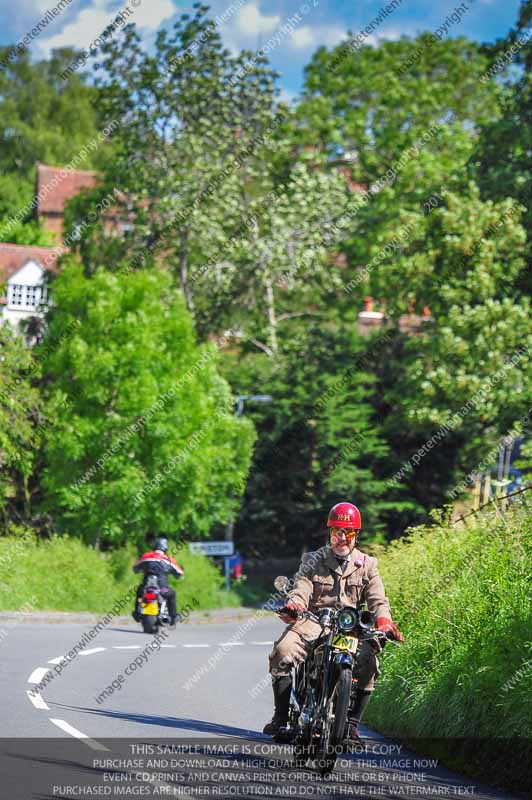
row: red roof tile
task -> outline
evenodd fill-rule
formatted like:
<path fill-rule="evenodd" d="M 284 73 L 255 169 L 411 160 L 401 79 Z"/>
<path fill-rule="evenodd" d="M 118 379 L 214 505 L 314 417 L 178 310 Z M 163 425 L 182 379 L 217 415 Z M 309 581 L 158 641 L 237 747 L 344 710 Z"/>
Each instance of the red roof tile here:
<path fill-rule="evenodd" d="M 54 167 L 38 164 L 37 179 L 37 194 L 38 198 L 37 215 L 48 213 L 63 213 L 66 201 L 77 195 L 83 188 L 93 188 L 97 182 L 97 173 L 93 171 L 69 170 L 59 167 Z"/>
<path fill-rule="evenodd" d="M 59 246 L 55 247 L 47 247 L 19 245 L 8 243 L 0 243 L 0 284 L 6 281 L 29 261 L 34 260 L 44 268 L 54 272 L 58 272 L 57 261 L 60 254 L 68 252 L 68 248 Z"/>

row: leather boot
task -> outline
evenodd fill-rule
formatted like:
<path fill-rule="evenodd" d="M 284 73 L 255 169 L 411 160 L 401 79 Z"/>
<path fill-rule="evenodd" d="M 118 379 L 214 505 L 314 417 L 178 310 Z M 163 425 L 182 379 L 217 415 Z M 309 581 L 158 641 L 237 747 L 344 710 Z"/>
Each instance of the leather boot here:
<path fill-rule="evenodd" d="M 359 727 L 362 717 L 371 697 L 371 691 L 357 689 L 352 699 L 351 706 L 349 710 L 346 728 L 346 733 L 344 739 L 346 745 L 355 745 L 360 742 Z"/>
<path fill-rule="evenodd" d="M 276 678 L 272 679 L 272 685 L 274 697 L 274 714 L 271 721 L 264 726 L 263 733 L 268 734 L 273 736 L 278 733 L 281 728 L 285 727 L 288 721 L 289 708 L 292 683 L 291 676 L 281 676 Z"/>

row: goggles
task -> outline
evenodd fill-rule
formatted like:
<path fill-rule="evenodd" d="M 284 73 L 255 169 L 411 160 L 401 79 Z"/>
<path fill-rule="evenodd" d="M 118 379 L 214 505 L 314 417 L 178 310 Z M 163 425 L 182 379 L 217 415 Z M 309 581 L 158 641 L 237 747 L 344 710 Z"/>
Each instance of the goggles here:
<path fill-rule="evenodd" d="M 356 539 L 357 534 L 357 530 L 337 528 L 330 528 L 329 531 L 331 540 L 338 540 L 344 537 L 348 543 Z"/>

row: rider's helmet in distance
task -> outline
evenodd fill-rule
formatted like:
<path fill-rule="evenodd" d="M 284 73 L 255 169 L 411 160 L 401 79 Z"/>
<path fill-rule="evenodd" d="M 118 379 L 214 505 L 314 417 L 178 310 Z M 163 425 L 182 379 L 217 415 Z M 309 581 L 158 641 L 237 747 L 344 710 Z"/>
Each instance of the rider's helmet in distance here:
<path fill-rule="evenodd" d="M 327 523 L 327 528 L 340 528 L 345 529 L 358 530 L 362 527 L 360 511 L 356 506 L 348 502 L 341 502 L 334 505 L 329 512 Z"/>
<path fill-rule="evenodd" d="M 155 547 L 153 548 L 157 551 L 158 550 L 167 553 L 168 549 L 168 542 L 167 538 L 163 537 L 158 537 L 155 542 Z"/>

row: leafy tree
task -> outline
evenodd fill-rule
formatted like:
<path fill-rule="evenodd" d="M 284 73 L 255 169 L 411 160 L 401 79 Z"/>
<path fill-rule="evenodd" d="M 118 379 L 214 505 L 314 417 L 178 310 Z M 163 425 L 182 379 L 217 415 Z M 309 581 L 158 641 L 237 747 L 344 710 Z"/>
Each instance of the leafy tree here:
<path fill-rule="evenodd" d="M 146 54 L 134 26 L 125 27 L 122 35 L 103 45 L 102 73 L 99 79 L 99 110 L 102 120 L 120 119 L 122 123 L 114 134 L 116 157 L 106 167 L 102 192 L 117 187 L 124 196 L 116 211 L 130 229 L 122 239 L 106 237 L 103 223 L 86 232 L 79 246 L 88 270 L 99 261 L 95 256 L 105 252 L 117 266 L 143 267 L 161 256 L 177 277 L 191 311 L 195 308 L 189 276 L 194 255 L 204 241 L 216 241 L 238 228 L 241 220 L 241 166 L 248 157 L 255 161 L 268 158 L 269 138 L 287 115 L 286 111 L 278 119 L 275 103 L 274 74 L 260 58 L 253 67 L 248 64 L 250 52 L 234 57 L 224 48 L 214 22 L 206 17 L 207 7 L 196 3 L 194 16 L 183 15 L 170 33 L 162 31 L 158 33 L 153 54 Z M 85 219 L 96 198 L 92 195 L 72 206 L 71 226 Z"/>
<path fill-rule="evenodd" d="M 375 411 L 375 390 L 371 367 L 381 345 L 357 335 L 352 318 L 342 327 L 335 321 L 323 319 L 304 326 L 300 322 L 297 336 L 283 339 L 277 360 L 256 353 L 245 342 L 243 356 L 233 355 L 233 363 L 225 362 L 225 369 L 237 391 L 247 394 L 251 389 L 272 395 L 272 403 L 245 405 L 245 413 L 253 418 L 258 432 L 258 439 L 242 511 L 236 529 L 237 538 L 247 552 L 263 557 L 274 549 L 282 554 L 295 554 L 322 544 L 327 510 L 342 497 L 355 500 L 363 510 L 366 541 L 383 535 L 391 518 L 408 510 L 408 499 L 398 491 L 387 487 L 389 448 L 381 433 L 381 423 Z"/>
<path fill-rule="evenodd" d="M 434 41 L 430 34 L 422 34 L 413 40 L 404 37 L 394 42 L 381 42 L 378 47 L 363 46 L 352 53 L 342 44 L 330 51 L 319 48 L 306 70 L 304 98 L 297 110 L 300 141 L 312 143 L 329 158 L 331 165 L 339 165 L 352 178 L 368 188 L 369 194 L 361 200 L 359 210 L 346 231 L 343 247 L 348 259 L 350 278 L 357 281 L 356 298 L 368 292 L 367 282 L 358 280 L 358 266 L 369 264 L 375 256 L 393 237 L 398 228 L 397 221 L 408 222 L 408 214 L 419 215 L 434 193 L 464 187 L 465 167 L 474 147 L 476 134 L 481 124 L 499 116 L 499 88 L 493 84 L 483 84 L 480 80 L 490 62 L 476 44 L 462 38 Z M 422 239 L 422 227 L 413 230 L 409 235 Z M 389 281 L 386 300 L 395 293 Z M 402 308 L 407 311 L 411 297 Z"/>
<path fill-rule="evenodd" d="M 7 529 L 9 519 L 29 520 L 32 513 L 32 492 L 31 477 L 35 466 L 37 438 L 36 431 L 42 419 L 42 403 L 38 391 L 33 385 L 33 379 L 38 375 L 38 365 L 33 361 L 31 352 L 25 345 L 21 337 L 15 333 L 9 324 L 4 322 L 0 327 L 0 359 L 2 367 L 0 371 L 0 507 L 3 517 L 3 526 Z"/>
<path fill-rule="evenodd" d="M 523 221 L 529 240 L 532 236 L 532 198 L 530 189 L 532 177 L 532 45 L 529 34 L 532 23 L 532 0 L 525 0 L 521 5 L 519 17 L 516 27 L 491 51 L 495 73 L 489 82 L 499 84 L 504 91 L 503 115 L 484 124 L 478 144 L 470 163 L 472 173 L 478 181 L 484 197 L 495 200 L 502 196 L 512 196 L 526 208 Z M 521 274 L 518 286 L 529 295 L 532 290 L 532 257 L 527 252 L 527 269 Z M 514 65 L 520 70 L 516 77 Z M 512 47 L 516 49 L 515 53 L 510 52 Z"/>
<path fill-rule="evenodd" d="M 52 234 L 40 226 L 37 222 L 33 221 L 24 223 L 22 222 L 13 223 L 9 221 L 9 233 L 8 238 L 10 243 L 22 245 L 47 246 L 53 246 L 55 243 Z M 0 220 L 0 232 L 7 221 L 9 220 Z"/>
<path fill-rule="evenodd" d="M 463 421 L 458 416 L 439 444 L 403 480 L 412 499 L 421 505 L 442 503 L 457 471 L 467 464 L 468 469 L 519 414 L 531 388 L 525 358 L 510 374 L 521 390 L 509 400 L 507 382 L 497 383 L 497 373 L 520 345 L 528 345 L 527 306 L 518 293 L 523 269 L 524 230 L 520 224 L 521 206 L 497 189 L 486 203 L 468 177 L 468 162 L 473 158 L 483 127 L 499 121 L 506 107 L 506 90 L 496 81 L 481 80 L 492 63 L 488 50 L 461 38 L 437 42 L 424 33 L 415 40 L 381 43 L 377 48 L 363 47 L 353 53 L 340 46 L 331 52 L 318 50 L 306 72 L 305 96 L 298 110 L 299 136 L 329 155 L 330 164 L 341 163 L 354 179 L 369 187 L 342 245 L 350 264 L 345 296 L 338 298 L 338 305 L 357 303 L 366 292 L 381 299 L 391 321 L 397 327 L 402 314 L 429 308 L 431 316 L 418 336 L 397 335 L 389 367 L 378 378 L 378 394 L 382 399 L 382 432 L 392 449 L 391 460 L 399 468 L 484 385 L 495 384 L 484 406 L 471 408 Z"/>
<path fill-rule="evenodd" d="M 377 47 L 363 46 L 354 51 L 346 49 L 342 43 L 330 51 L 319 47 L 306 69 L 303 101 L 297 108 L 301 138 L 304 143 L 313 143 L 334 159 L 341 153 L 348 153 L 354 179 L 369 184 L 379 179 L 389 166 L 434 123 L 455 123 L 457 129 L 470 130 L 498 115 L 498 88 L 492 85 L 484 86 L 479 80 L 490 63 L 477 44 L 462 37 L 436 41 L 426 32 L 413 39 L 402 37 L 399 41 L 381 41 Z M 456 144 L 450 141 L 447 145 L 450 157 Z"/>
<path fill-rule="evenodd" d="M 55 421 L 46 434 L 47 465 L 43 481 L 46 493 L 46 508 L 52 512 L 59 528 L 93 542 L 142 541 L 148 531 L 156 533 L 205 535 L 217 524 L 226 522 L 238 510 L 239 491 L 247 473 L 253 440 L 252 423 L 235 418 L 228 384 L 216 372 L 216 348 L 196 346 L 191 321 L 179 292 L 172 288 L 169 274 L 159 270 L 119 275 L 97 269 L 90 279 L 83 276 L 81 265 L 70 266 L 53 282 L 55 305 L 49 321 L 49 336 L 55 343 L 44 361 L 48 403 Z"/>
<path fill-rule="evenodd" d="M 309 165 L 302 160 L 291 169 L 287 184 L 274 185 L 272 173 L 263 168 L 262 191 L 249 191 L 246 180 L 242 186 L 242 206 L 247 218 L 253 221 L 231 243 L 221 241 L 219 250 L 197 270 L 198 300 L 198 319 L 204 330 L 224 323 L 239 326 L 246 337 L 270 355 L 275 357 L 279 348 L 279 337 L 287 336 L 286 321 L 317 313 L 319 298 L 341 284 L 339 271 L 332 262 L 331 242 L 322 235 L 330 219 L 350 206 L 344 180 L 338 175 L 330 175 L 315 164 Z M 202 238 L 201 245 L 207 260 L 209 243 Z M 336 234 L 328 238 L 333 242 L 338 238 Z"/>
<path fill-rule="evenodd" d="M 2 143 L 0 151 L 0 218 L 17 212 L 31 201 L 35 187 L 35 164 L 39 162 L 60 166 L 67 165 L 98 132 L 94 108 L 95 88 L 87 85 L 82 73 L 74 73 L 65 82 L 60 75 L 75 58 L 74 50 L 68 49 L 56 50 L 50 59 L 31 63 L 27 49 L 8 59 L 10 47 L 2 47 L 0 51 L 0 59 L 6 66 L 0 70 L 0 114 L 2 121 L 0 132 Z M 81 169 L 89 169 L 99 164 L 102 154 L 96 150 L 78 165 Z"/>
<path fill-rule="evenodd" d="M 525 234 L 520 222 L 521 206 L 510 199 L 497 202 L 481 201 L 477 187 L 472 183 L 460 192 L 448 190 L 438 207 L 429 214 L 408 212 L 398 219 L 389 241 L 398 240 L 401 226 L 410 225 L 410 240 L 374 263 L 367 281 L 376 294 L 386 297 L 389 316 L 397 321 L 410 301 L 419 312 L 425 304 L 432 312 L 415 336 L 401 336 L 403 344 L 393 355 L 393 363 L 380 386 L 390 411 L 383 430 L 395 453 L 401 454 L 398 470 L 421 448 L 423 457 L 400 476 L 412 496 L 433 506 L 440 504 L 460 473 L 469 472 L 501 436 L 507 432 L 526 409 L 532 395 L 529 346 L 531 341 L 529 302 L 515 293 L 515 286 L 523 266 Z M 509 392 L 509 386 L 519 386 L 518 392 Z M 430 452 L 423 448 L 429 442 Z"/>
<path fill-rule="evenodd" d="M 438 323 L 445 324 L 450 309 L 456 306 L 476 306 L 489 300 L 513 294 L 516 281 L 524 265 L 523 252 L 526 236 L 520 222 L 522 208 L 510 198 L 494 202 L 481 200 L 476 184 L 470 183 L 455 190 L 446 190 L 438 206 L 428 214 L 422 209 L 407 209 L 387 226 L 386 238 L 370 246 L 371 259 L 365 270 L 366 279 L 364 284 L 374 296 L 385 298 L 388 315 L 396 319 L 413 305 L 420 312 L 427 305 Z"/>

